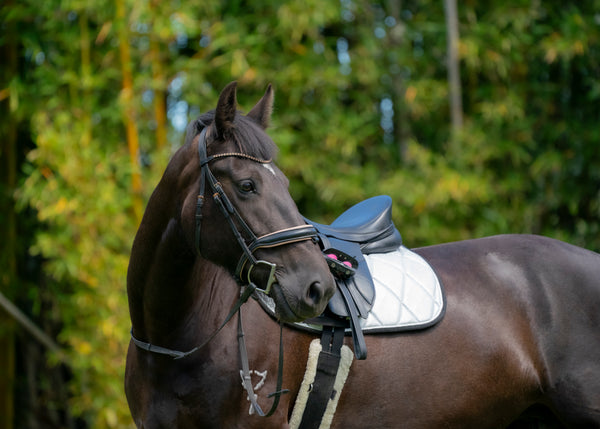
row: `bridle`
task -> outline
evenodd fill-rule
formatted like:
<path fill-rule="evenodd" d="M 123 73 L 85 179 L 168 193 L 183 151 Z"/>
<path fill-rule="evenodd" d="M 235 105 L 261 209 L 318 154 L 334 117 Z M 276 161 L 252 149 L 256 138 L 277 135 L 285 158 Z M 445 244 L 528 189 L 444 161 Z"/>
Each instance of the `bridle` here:
<path fill-rule="evenodd" d="M 272 285 L 275 281 L 276 264 L 263 260 L 257 260 L 253 253 L 258 249 L 274 247 L 306 240 L 317 239 L 317 230 L 311 225 L 306 224 L 283 229 L 258 237 L 254 233 L 244 220 L 225 193 L 220 183 L 213 174 L 209 166 L 210 161 L 227 157 L 234 157 L 248 159 L 261 164 L 269 164 L 272 160 L 263 160 L 243 153 L 231 152 L 207 156 L 206 132 L 208 127 L 204 127 L 200 134 L 198 141 L 198 152 L 201 171 L 200 188 L 197 200 L 195 219 L 195 240 L 196 250 L 200 255 L 200 236 L 203 216 L 202 211 L 205 199 L 205 188 L 207 183 L 212 194 L 213 199 L 227 221 L 242 250 L 242 254 L 238 262 L 234 277 L 242 284 L 254 284 L 251 278 L 254 269 L 261 266 L 267 269 L 269 273 L 266 284 L 262 287 L 255 287 L 259 291 L 269 294 Z M 245 235 L 249 238 L 249 243 L 245 240 L 236 224 L 240 226 Z"/>
<path fill-rule="evenodd" d="M 131 334 L 132 340 L 137 347 L 146 351 L 179 359 L 187 357 L 207 345 L 231 319 L 237 312 L 238 316 L 238 344 L 242 368 L 240 372 L 243 386 L 248 394 L 248 399 L 256 413 L 261 416 L 271 416 L 277 408 L 281 394 L 288 392 L 282 388 L 283 368 L 283 352 L 282 327 L 280 323 L 280 339 L 278 369 L 276 391 L 267 397 L 275 397 L 271 408 L 267 413 L 263 412 L 257 402 L 252 383 L 244 337 L 240 308 L 256 290 L 268 294 L 276 278 L 276 264 L 263 260 L 258 260 L 253 253 L 258 249 L 275 247 L 307 240 L 317 240 L 318 234 L 314 226 L 306 224 L 283 229 L 257 237 L 233 205 L 209 167 L 210 161 L 227 157 L 243 158 L 262 164 L 268 164 L 272 160 L 263 160 L 244 153 L 231 152 L 208 156 L 206 138 L 208 126 L 204 126 L 198 138 L 198 152 L 201 172 L 199 193 L 197 199 L 195 218 L 195 246 L 197 253 L 201 254 L 200 240 L 203 215 L 202 210 L 204 203 L 207 183 L 213 199 L 228 223 L 242 250 L 242 254 L 238 262 L 234 276 L 243 288 L 238 299 L 220 326 L 201 344 L 188 351 L 173 350 L 142 341 L 134 336 L 132 327 Z M 252 280 L 252 272 L 260 266 L 267 268 L 269 274 L 265 285 L 261 289 Z M 236 225 L 241 227 L 244 234 L 249 238 L 248 243 Z"/>

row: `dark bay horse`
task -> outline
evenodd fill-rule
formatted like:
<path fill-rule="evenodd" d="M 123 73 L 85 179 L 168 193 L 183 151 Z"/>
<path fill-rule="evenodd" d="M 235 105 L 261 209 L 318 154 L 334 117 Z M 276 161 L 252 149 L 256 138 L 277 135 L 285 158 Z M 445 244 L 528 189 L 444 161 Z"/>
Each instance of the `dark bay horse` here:
<path fill-rule="evenodd" d="M 128 275 L 128 291 L 133 334 L 139 342 L 172 350 L 196 350 L 180 360 L 130 343 L 124 387 L 134 421 L 141 428 L 286 428 L 304 373 L 311 334 L 283 327 L 284 364 L 281 384 L 290 392 L 282 395 L 275 413 L 267 418 L 249 414 L 248 394 L 241 386 L 236 319 L 215 333 L 240 296 L 240 284 L 246 279 L 271 290 L 281 321 L 288 322 L 316 316 L 323 310 L 335 287 L 320 250 L 302 228 L 303 222 L 287 190 L 287 179 L 269 160 L 274 156 L 274 146 L 264 132 L 270 116 L 273 96 L 271 88 L 246 117 L 236 110 L 235 85 L 230 85 L 222 92 L 216 109 L 191 122 L 184 146 L 175 154 L 149 202 L 133 246 Z M 414 249 L 434 267 L 445 287 L 447 306 L 445 318 L 435 326 L 420 332 L 367 335 L 368 359 L 353 363 L 331 427 L 336 428 L 512 428 L 541 427 L 600 428 L 600 255 L 559 241 L 537 236 L 505 235 Z M 259 405 L 267 410 L 274 400 L 266 395 L 277 390 L 279 323 L 266 314 L 256 301 L 250 298 L 241 308 L 250 367 L 257 385 L 265 371 L 264 385 L 256 390 Z M 220 193 L 202 185 L 203 163 L 211 165 L 212 172 L 243 219 L 226 220 L 227 204 L 218 203 Z M 207 141 L 207 155 L 198 155 L 202 139 Z M 251 249 L 249 257 L 234 228 Z M 273 236 L 282 237 L 282 243 L 274 243 Z"/>

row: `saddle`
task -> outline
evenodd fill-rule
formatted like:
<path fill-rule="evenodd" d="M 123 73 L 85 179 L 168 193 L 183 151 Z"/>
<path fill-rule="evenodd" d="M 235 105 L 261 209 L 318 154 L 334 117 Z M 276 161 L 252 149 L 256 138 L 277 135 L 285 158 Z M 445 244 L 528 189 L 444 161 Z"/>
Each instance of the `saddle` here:
<path fill-rule="evenodd" d="M 317 230 L 321 247 L 337 283 L 337 291 L 328 304 L 328 310 L 321 316 L 306 321 L 306 323 L 320 325 L 336 325 L 336 318 L 349 321 L 357 359 L 365 359 L 367 350 L 358 317 L 366 319 L 373 306 L 375 295 L 375 287 L 366 261 L 363 255 L 368 254 L 392 252 L 402 245 L 402 237 L 393 223 L 391 214 L 392 202 L 390 196 L 377 196 L 361 202 L 348 209 L 330 225 L 324 225 L 305 219 L 310 224 Z"/>
<path fill-rule="evenodd" d="M 378 196 L 366 200 L 348 209 L 329 226 L 304 219 L 317 230 L 317 238 L 337 285 L 337 290 L 323 314 L 317 317 L 292 324 L 297 328 L 321 334 L 320 342 L 316 339 L 311 343 L 305 376 L 294 406 L 290 422 L 290 429 L 305 429 L 328 428 L 332 419 L 352 361 L 352 351 L 342 343 L 349 330 L 353 337 L 354 355 L 359 360 L 366 359 L 367 351 L 364 333 L 393 332 L 411 329 L 421 329 L 434 325 L 443 317 L 445 299 L 438 279 L 428 263 L 415 253 L 402 246 L 402 238 L 393 223 L 391 215 L 392 201 L 389 196 Z M 274 315 L 274 302 L 265 294 L 258 294 L 258 301 L 269 314 Z M 376 292 L 380 297 L 375 300 Z"/>
<path fill-rule="evenodd" d="M 301 389 L 295 403 L 289 426 L 294 429 L 314 429 L 323 427 L 328 428 L 336 408 L 338 399 L 347 376 L 353 354 L 343 343 L 346 330 L 349 326 L 353 337 L 354 353 L 357 359 L 366 359 L 367 352 L 364 338 L 358 317 L 366 319 L 374 304 L 375 296 L 375 286 L 364 254 L 393 252 L 402 245 L 401 235 L 394 226 L 391 216 L 392 199 L 387 196 L 378 196 L 366 200 L 350 208 L 340 216 L 330 225 L 322 225 L 305 218 L 306 222 L 314 226 L 318 233 L 318 240 L 337 285 L 337 291 L 329 302 L 326 311 L 319 317 L 307 320 L 303 323 L 322 326 L 320 345 L 317 339 L 311 343 L 311 351 L 316 343 L 321 351 L 313 356 L 309 352 L 309 360 Z"/>

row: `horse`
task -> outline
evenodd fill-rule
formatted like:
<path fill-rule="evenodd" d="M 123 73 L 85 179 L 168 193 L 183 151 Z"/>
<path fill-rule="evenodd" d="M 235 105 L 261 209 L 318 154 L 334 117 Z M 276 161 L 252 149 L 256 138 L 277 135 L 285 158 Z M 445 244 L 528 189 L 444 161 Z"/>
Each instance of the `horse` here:
<path fill-rule="evenodd" d="M 266 133 L 273 105 L 272 86 L 246 116 L 237 110 L 236 83 L 222 90 L 215 108 L 189 123 L 184 145 L 174 154 L 149 201 L 132 248 L 126 283 L 133 332 L 126 359 L 125 391 L 134 423 L 140 428 L 286 428 L 303 378 L 309 345 L 316 335 L 290 327 L 289 323 L 320 315 L 337 287 L 319 247 L 288 192 L 288 181 L 272 160 L 277 149 Z M 600 428 L 600 254 L 553 239 L 534 235 L 501 235 L 412 249 L 432 266 L 445 287 L 447 309 L 440 323 L 420 331 L 367 335 L 368 358 L 352 363 L 331 428 L 522 428 L 533 427 Z M 245 365 L 237 339 L 242 335 L 247 345 L 246 374 L 252 374 L 256 406 L 271 410 L 269 418 L 254 412 L 239 369 Z M 272 297 L 276 304 L 276 319 L 266 313 L 255 299 L 247 299 L 257 288 Z"/>

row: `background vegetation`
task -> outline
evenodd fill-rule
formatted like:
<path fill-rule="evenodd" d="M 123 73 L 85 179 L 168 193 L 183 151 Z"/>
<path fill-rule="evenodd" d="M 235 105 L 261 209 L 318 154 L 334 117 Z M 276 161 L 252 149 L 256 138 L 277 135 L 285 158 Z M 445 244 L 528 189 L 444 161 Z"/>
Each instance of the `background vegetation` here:
<path fill-rule="evenodd" d="M 277 90 L 271 134 L 280 147 L 279 165 L 291 180 L 291 191 L 303 214 L 320 222 L 331 221 L 348 206 L 373 195 L 390 194 L 394 201 L 395 221 L 409 247 L 507 232 L 544 234 L 598 251 L 600 241 L 600 1 L 502 0 L 460 2 L 458 11 L 460 76 L 464 120 L 461 129 L 451 130 L 444 2 L 427 0 L 258 0 L 254 1 L 6 0 L 0 12 L 1 255 L 0 290 L 60 346 L 62 353 L 49 353 L 0 310 L 0 415 L 5 427 L 123 427 L 131 425 L 122 385 L 129 326 L 125 279 L 130 247 L 145 204 L 171 154 L 182 143 L 182 130 L 189 119 L 215 106 L 218 93 L 231 79 L 240 81 L 240 105 L 248 110 L 271 82 Z"/>

